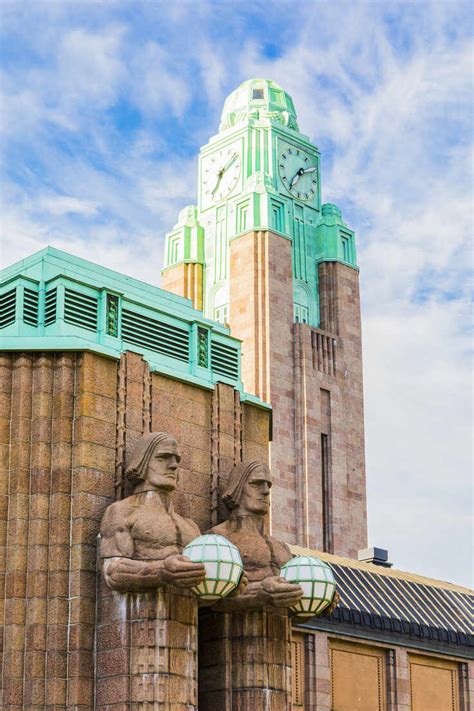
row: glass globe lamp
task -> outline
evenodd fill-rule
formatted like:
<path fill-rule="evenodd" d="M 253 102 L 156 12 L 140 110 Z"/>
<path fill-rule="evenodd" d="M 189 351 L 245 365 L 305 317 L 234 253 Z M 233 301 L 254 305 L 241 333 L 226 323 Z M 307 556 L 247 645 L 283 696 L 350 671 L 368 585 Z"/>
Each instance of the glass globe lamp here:
<path fill-rule="evenodd" d="M 238 548 L 223 536 L 215 534 L 205 534 L 195 539 L 183 549 L 183 555 L 187 556 L 191 561 L 203 563 L 206 569 L 206 577 L 203 582 L 191 589 L 202 600 L 217 600 L 224 597 L 237 587 L 243 570 L 243 563 Z"/>
<path fill-rule="evenodd" d="M 300 617 L 312 617 L 321 613 L 331 604 L 334 596 L 336 585 L 333 573 L 329 565 L 316 557 L 306 556 L 296 556 L 281 567 L 280 575 L 289 582 L 299 584 L 303 590 L 303 597 L 294 605 L 290 608 Z"/>

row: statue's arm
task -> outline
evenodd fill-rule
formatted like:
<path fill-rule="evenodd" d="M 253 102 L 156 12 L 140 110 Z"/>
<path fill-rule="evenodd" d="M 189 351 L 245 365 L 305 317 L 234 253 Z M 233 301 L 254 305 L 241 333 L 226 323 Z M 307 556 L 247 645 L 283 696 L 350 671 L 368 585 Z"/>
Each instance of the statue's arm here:
<path fill-rule="evenodd" d="M 127 521 L 126 513 L 113 503 L 105 512 L 101 525 L 101 540 L 100 551 L 103 562 L 103 574 L 108 587 L 117 592 L 132 592 L 145 591 L 166 585 L 189 588 L 199 584 L 205 578 L 205 567 L 201 564 L 192 562 L 184 556 L 173 554 L 161 560 L 157 559 L 144 560 L 134 559 L 134 542 Z"/>
<path fill-rule="evenodd" d="M 165 560 L 154 560 L 144 561 L 121 557 L 109 557 L 104 559 L 103 564 L 103 574 L 108 587 L 117 592 L 131 592 L 144 591 L 157 588 L 170 582 L 165 566 Z"/>
<path fill-rule="evenodd" d="M 234 596 L 230 595 L 216 604 L 214 608 L 220 611 L 240 611 L 254 609 L 258 609 L 268 605 L 280 608 L 287 608 L 298 602 L 302 595 L 302 590 L 300 586 L 288 582 L 282 578 L 275 576 L 271 576 L 259 581 L 250 582 L 245 589 L 241 593 Z"/>

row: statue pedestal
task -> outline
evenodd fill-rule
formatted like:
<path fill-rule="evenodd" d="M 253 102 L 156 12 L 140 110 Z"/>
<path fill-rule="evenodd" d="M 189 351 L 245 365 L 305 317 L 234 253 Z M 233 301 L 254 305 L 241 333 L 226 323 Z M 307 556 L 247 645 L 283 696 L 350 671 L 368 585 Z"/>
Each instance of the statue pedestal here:
<path fill-rule="evenodd" d="M 159 588 L 156 592 L 122 594 L 112 592 L 106 588 L 102 597 L 97 644 L 97 698 L 96 709 L 125 708 L 137 711 L 197 711 L 197 601 L 192 593 L 169 588 Z"/>
<path fill-rule="evenodd" d="M 286 711 L 291 711 L 291 660 L 290 625 L 287 612 L 264 607 L 264 609 L 239 613 L 216 613 L 208 610 L 201 613 L 199 628 L 199 711 Z"/>

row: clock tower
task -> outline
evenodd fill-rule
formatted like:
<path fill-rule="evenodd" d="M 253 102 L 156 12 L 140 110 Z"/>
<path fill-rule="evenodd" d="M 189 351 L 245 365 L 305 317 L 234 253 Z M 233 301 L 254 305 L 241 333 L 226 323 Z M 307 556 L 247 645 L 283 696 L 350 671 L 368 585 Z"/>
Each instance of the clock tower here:
<path fill-rule="evenodd" d="M 272 498 L 272 526 L 274 534 L 289 542 L 353 557 L 367 542 L 360 313 L 354 233 L 347 227 L 337 206 L 321 203 L 320 150 L 299 129 L 292 98 L 272 80 L 254 79 L 242 83 L 225 101 L 219 131 L 199 153 L 198 205 L 184 208 L 172 232 L 167 235 L 162 287 L 192 299 L 207 317 L 229 325 L 234 336 L 242 339 L 242 378 L 245 389 L 273 405 L 273 434 L 270 457 L 275 482 Z"/>

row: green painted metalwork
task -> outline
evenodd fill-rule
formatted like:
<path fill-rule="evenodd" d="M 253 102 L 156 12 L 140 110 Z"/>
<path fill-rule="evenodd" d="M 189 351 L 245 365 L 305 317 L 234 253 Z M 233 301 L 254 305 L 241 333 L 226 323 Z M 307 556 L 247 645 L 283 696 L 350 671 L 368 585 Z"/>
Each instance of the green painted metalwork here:
<path fill-rule="evenodd" d="M 354 232 L 348 228 L 342 217 L 340 209 L 334 205 L 327 203 L 322 206 L 321 217 L 320 221 L 316 229 L 316 256 L 318 261 L 339 261 L 357 269 L 356 256 L 356 249 Z"/>
<path fill-rule="evenodd" d="M 118 337 L 119 327 L 119 297 L 114 294 L 106 293 L 106 333 L 111 336 Z"/>
<path fill-rule="evenodd" d="M 228 277 L 229 241 L 250 230 L 269 229 L 292 241 L 295 314 L 295 320 L 303 319 L 315 326 L 319 326 L 319 311 L 317 265 L 323 260 L 339 261 L 356 268 L 354 233 L 346 227 L 336 206 L 321 206 L 320 155 L 318 148 L 304 135 L 299 132 L 296 113 L 291 97 L 272 80 L 252 79 L 242 83 L 225 101 L 219 131 L 200 152 L 199 163 L 198 205 L 185 208 L 180 214 L 179 222 L 167 237 L 165 269 L 181 261 L 194 261 L 204 264 L 204 312 L 207 317 L 223 321 L 228 313 L 229 290 Z"/>
<path fill-rule="evenodd" d="M 199 326 L 198 329 L 198 364 L 200 367 L 207 368 L 209 364 L 209 330 Z"/>
<path fill-rule="evenodd" d="M 243 399 L 267 407 L 260 400 L 243 392 L 240 374 L 240 342 L 231 336 L 228 328 L 204 318 L 202 312 L 195 310 L 189 300 L 56 249 L 49 247 L 0 272 L 0 335 L 3 350 L 28 351 L 88 350 L 117 359 L 126 349 L 138 352 L 149 362 L 151 369 L 208 388 L 213 388 L 216 381 L 225 381 L 240 390 Z"/>

